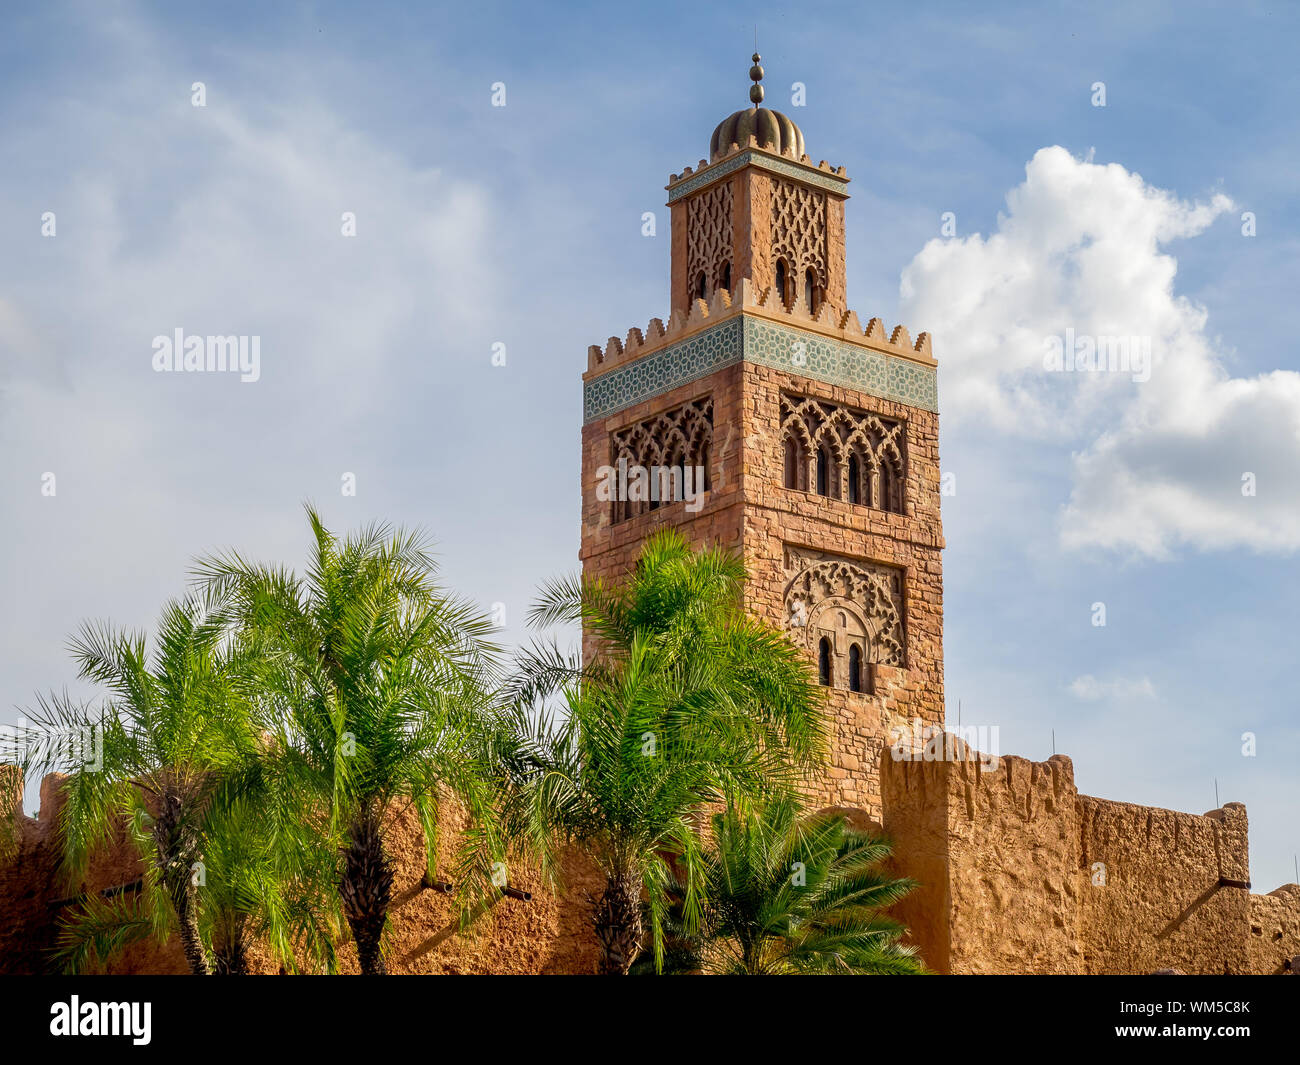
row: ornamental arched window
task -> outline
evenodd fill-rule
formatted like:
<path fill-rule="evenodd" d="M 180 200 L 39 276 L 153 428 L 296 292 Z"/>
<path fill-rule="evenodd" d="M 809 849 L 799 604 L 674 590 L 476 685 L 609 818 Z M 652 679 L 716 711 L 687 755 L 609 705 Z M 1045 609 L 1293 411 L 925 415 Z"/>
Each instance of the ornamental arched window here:
<path fill-rule="evenodd" d="M 600 481 L 597 498 L 611 500 L 610 519 L 613 524 L 688 500 L 709 489 L 711 478 L 710 464 L 713 427 L 713 400 L 705 396 L 611 433 L 610 463 Z"/>
<path fill-rule="evenodd" d="M 780 400 L 783 474 L 786 487 L 807 491 L 830 498 L 899 514 L 905 514 L 907 423 L 805 396 L 782 393 Z"/>
<path fill-rule="evenodd" d="M 830 642 L 827 637 L 823 637 L 819 640 L 818 649 L 818 673 L 819 683 L 823 686 L 831 686 L 831 657 Z"/>

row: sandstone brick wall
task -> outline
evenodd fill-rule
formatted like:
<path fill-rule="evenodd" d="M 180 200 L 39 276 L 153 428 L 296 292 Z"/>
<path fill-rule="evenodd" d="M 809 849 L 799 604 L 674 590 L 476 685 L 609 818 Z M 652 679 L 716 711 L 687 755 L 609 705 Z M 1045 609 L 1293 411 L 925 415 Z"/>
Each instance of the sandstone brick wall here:
<path fill-rule="evenodd" d="M 628 575 L 644 540 L 655 528 L 677 527 L 695 544 L 717 544 L 741 550 L 749 573 L 745 603 L 751 613 L 779 627 L 785 623 L 783 601 L 791 575 L 787 570 L 787 547 L 807 548 L 897 567 L 905 572 L 906 668 L 876 667 L 874 693 L 828 690 L 828 712 L 833 720 L 831 765 L 813 788 L 813 801 L 819 805 L 859 807 L 881 817 L 879 762 L 895 727 L 906 729 L 914 718 L 938 727 L 943 721 L 942 586 L 937 415 L 933 413 L 744 362 L 658 396 L 583 428 L 583 532 L 581 558 L 586 575 L 617 580 Z M 779 404 L 782 390 L 871 411 L 906 423 L 908 455 L 904 514 L 889 513 L 784 487 Z M 714 404 L 713 484 L 696 513 L 677 502 L 611 525 L 611 504 L 596 497 L 596 469 L 611 462 L 610 435 L 653 414 L 710 394 Z"/>
<path fill-rule="evenodd" d="M 772 208 L 774 184 L 781 179 L 762 169 L 744 167 L 721 181 L 730 185 L 733 208 L 731 231 L 733 288 L 740 278 L 748 278 L 761 291 L 774 285 L 776 264 L 773 255 L 774 223 Z M 826 251 L 825 303 L 839 314 L 847 309 L 845 235 L 846 196 L 827 192 L 825 209 Z M 688 312 L 695 295 L 687 270 L 692 236 L 688 223 L 688 201 L 716 187 L 712 183 L 691 196 L 671 204 L 671 226 L 670 311 Z"/>
<path fill-rule="evenodd" d="M 745 603 L 750 612 L 779 627 L 786 625 L 784 598 L 792 574 L 787 570 L 786 551 L 793 546 L 893 566 L 905 571 L 906 668 L 876 667 L 874 693 L 856 693 L 838 688 L 828 691 L 828 712 L 833 720 L 831 763 L 815 795 L 821 805 L 860 807 L 879 820 L 882 815 L 879 764 L 895 727 L 906 728 L 914 717 L 936 727 L 943 722 L 942 579 L 937 416 L 930 412 L 747 362 L 743 367 L 742 451 L 743 552 L 749 575 Z M 904 514 L 896 514 L 785 487 L 779 404 L 782 391 L 868 411 L 906 423 L 907 455 Z"/>

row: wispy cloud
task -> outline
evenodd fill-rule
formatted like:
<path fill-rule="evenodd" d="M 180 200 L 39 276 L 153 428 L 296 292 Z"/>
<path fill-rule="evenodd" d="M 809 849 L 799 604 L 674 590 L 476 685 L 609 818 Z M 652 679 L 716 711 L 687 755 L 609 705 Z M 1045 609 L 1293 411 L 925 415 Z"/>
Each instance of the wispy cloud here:
<path fill-rule="evenodd" d="M 1078 699 L 1089 702 L 1095 702 L 1105 700 L 1117 700 L 1121 701 L 1155 699 L 1157 694 L 1155 688 L 1149 677 L 1131 678 L 1114 678 L 1102 680 L 1090 674 L 1085 674 L 1074 679 L 1067 688 L 1071 694 Z"/>

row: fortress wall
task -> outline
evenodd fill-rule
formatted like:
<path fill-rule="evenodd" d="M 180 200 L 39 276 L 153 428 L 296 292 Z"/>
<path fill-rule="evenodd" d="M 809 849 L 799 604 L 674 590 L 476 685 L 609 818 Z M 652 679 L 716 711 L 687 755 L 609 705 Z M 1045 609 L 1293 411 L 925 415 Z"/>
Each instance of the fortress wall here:
<path fill-rule="evenodd" d="M 1108 801 L 1076 793 L 1071 760 L 1059 755 L 1041 763 L 1005 756 L 990 770 L 961 748 L 955 761 L 895 761 L 887 750 L 880 764 L 885 832 L 894 842 L 894 872 L 918 880 L 918 889 L 894 909 L 931 970 L 942 973 L 1148 973 L 1167 966 L 1191 973 L 1279 973 L 1300 951 L 1300 885 L 1286 885 L 1263 896 L 1218 881 L 1247 878 L 1246 809 L 1236 802 L 1202 816 Z M 416 818 L 407 810 L 394 816 L 388 843 L 396 874 L 388 956 L 393 973 L 590 973 L 598 961 L 584 897 L 601 889 L 601 876 L 575 853 L 565 857 L 563 887 L 553 895 L 532 870 L 512 870 L 511 883 L 534 893 L 531 903 L 501 899 L 467 931 L 459 931 L 450 898 L 418 887 L 424 869 L 422 839 Z M 144 871 L 123 833 L 97 856 L 84 882 L 70 885 L 60 876 L 57 822 L 60 800 L 57 774 L 42 781 L 39 817 L 21 815 L 21 777 L 14 768 L 0 766 L 0 794 L 12 816 L 9 846 L 0 859 L 0 974 L 43 972 L 57 931 L 51 900 L 134 882 Z M 117 973 L 179 973 L 187 970 L 175 940 L 161 947 L 151 942 L 133 946 L 108 968 Z M 438 867 L 450 870 L 463 821 L 448 803 Z M 279 965 L 255 951 L 254 970 L 275 973 Z M 1104 863 L 1105 882 L 1094 885 L 1093 864 Z M 344 971 L 355 971 L 354 961 L 345 950 Z M 849 811 L 856 824 L 863 821 L 863 811 Z"/>
<path fill-rule="evenodd" d="M 1079 894 L 1077 876 L 1078 809 L 1072 761 L 1060 754 L 1042 763 L 1014 756 L 1000 757 L 992 768 L 975 758 L 953 762 L 949 792 L 952 971 L 956 973 L 1010 973 L 1075 974 L 1082 971 L 1083 958 L 1079 942 Z"/>
<path fill-rule="evenodd" d="M 534 870 L 511 870 L 511 884 L 534 893 L 530 902 L 501 898 L 467 930 L 459 931 L 451 898 L 418 886 L 424 873 L 424 846 L 417 818 L 408 809 L 391 819 L 388 848 L 395 872 L 394 901 L 390 914 L 388 963 L 394 974 L 479 974 L 594 973 L 599 951 L 588 923 L 585 893 L 601 890 L 604 879 L 579 856 L 570 852 L 563 862 L 564 884 L 553 895 Z M 35 974 L 46 970 L 57 932 L 57 911 L 48 904 L 55 899 L 135 882 L 143 873 L 143 866 L 123 833 L 94 860 L 84 883 L 66 884 L 59 874 L 58 812 L 60 776 L 51 775 L 42 782 L 40 812 L 36 819 L 21 815 L 22 777 L 14 767 L 0 765 L 0 781 L 12 812 L 16 847 L 0 857 L 0 974 Z M 164 946 L 152 941 L 133 945 L 106 968 L 111 973 L 184 973 L 188 971 L 175 937 Z M 439 867 L 449 879 L 464 818 L 447 802 L 439 851 Z M 253 971 L 274 974 L 280 966 L 259 950 L 253 950 Z M 344 950 L 344 971 L 357 970 L 350 947 Z"/>
<path fill-rule="evenodd" d="M 1250 900 L 1248 889 L 1220 885 L 1221 878 L 1248 881 L 1247 814 L 1244 806 L 1234 802 L 1203 816 L 1079 796 L 1080 885 L 1083 895 L 1082 938 L 1088 973 L 1148 973 L 1164 967 L 1197 974 L 1237 974 L 1251 971 L 1247 940 Z"/>
<path fill-rule="evenodd" d="M 887 749 L 879 765 L 884 813 L 883 828 L 893 845 L 893 863 L 895 875 L 911 877 L 919 886 L 892 909 L 893 916 L 910 928 L 907 940 L 918 948 L 928 969 L 939 974 L 952 971 L 949 950 L 949 811 L 950 763 L 895 761 Z"/>
<path fill-rule="evenodd" d="M 888 756 L 882 763 L 885 832 L 894 840 L 899 871 L 920 881 L 923 886 L 897 909 L 898 916 L 913 928 L 913 939 L 934 971 L 957 973 L 1080 973 L 1084 962 L 1079 940 L 1079 890 L 1077 880 L 1078 817 L 1072 763 L 1063 755 L 1042 763 L 1004 756 L 992 767 L 955 739 L 955 760 L 897 761 Z"/>
<path fill-rule="evenodd" d="M 1300 956 L 1300 884 L 1287 884 L 1265 895 L 1250 895 L 1249 900 L 1250 935 L 1248 950 L 1250 969 L 1255 974 L 1270 975 L 1293 971 L 1300 966 L 1294 959 Z M 1286 968 L 1289 961 L 1291 969 Z"/>

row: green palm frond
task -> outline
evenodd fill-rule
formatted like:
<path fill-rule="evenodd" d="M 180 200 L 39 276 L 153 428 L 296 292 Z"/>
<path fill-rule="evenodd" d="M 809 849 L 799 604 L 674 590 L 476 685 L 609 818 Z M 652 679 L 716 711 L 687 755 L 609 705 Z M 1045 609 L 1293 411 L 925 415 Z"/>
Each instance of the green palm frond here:
<path fill-rule="evenodd" d="M 315 507 L 306 507 L 312 542 L 309 560 L 301 576 L 226 554 L 199 561 L 194 578 L 227 603 L 242 640 L 256 649 L 254 709 L 258 730 L 267 737 L 265 797 L 284 833 L 295 817 L 323 827 L 314 837 L 300 842 L 314 854 L 305 866 L 329 879 L 331 892 L 364 869 L 383 881 L 382 840 L 361 840 L 356 833 L 384 833 L 385 815 L 410 804 L 422 821 L 430 870 L 437 859 L 438 822 L 443 798 L 454 797 L 469 814 L 471 829 L 456 861 L 468 890 L 486 881 L 491 864 L 507 849 L 497 822 L 496 788 L 517 745 L 502 731 L 507 722 L 494 704 L 499 652 L 491 641 L 493 625 L 477 607 L 441 586 L 430 546 L 424 535 L 374 523 L 342 538 L 328 531 Z M 353 901 L 383 896 L 351 886 L 346 896 Z M 348 873 L 341 855 L 351 846 L 354 860 Z M 367 917 L 367 937 L 384 922 Z"/>
<path fill-rule="evenodd" d="M 72 974 L 96 971 L 132 944 L 151 938 L 163 943 L 172 930 L 170 911 L 163 900 L 150 897 L 157 889 L 148 887 L 142 892 L 123 892 L 107 899 L 97 895 L 86 898 L 60 921 L 52 960 L 61 972 Z"/>
<path fill-rule="evenodd" d="M 713 842 L 705 861 L 706 906 L 694 932 L 686 922 L 677 920 L 678 935 L 689 944 L 694 963 L 706 972 L 763 975 L 786 974 L 859 975 L 912 974 L 924 971 L 914 949 L 900 941 L 907 929 L 883 913 L 916 886 L 911 880 L 891 878 L 879 870 L 890 851 L 885 840 L 852 830 L 841 816 L 803 816 L 793 796 L 775 799 L 758 811 L 742 812 L 733 807 L 713 817 Z M 675 910 L 686 908 L 687 884 L 673 885 Z"/>
<path fill-rule="evenodd" d="M 730 801 L 746 804 L 788 789 L 825 751 L 828 731 L 820 692 L 798 650 L 781 634 L 745 617 L 741 599 L 745 567 L 735 553 L 719 549 L 695 550 L 674 530 L 653 535 L 643 547 L 633 574 L 619 585 L 574 577 L 548 582 L 529 616 L 534 624 L 579 621 L 598 652 L 580 664 L 554 647 L 534 645 L 518 655 L 506 696 L 529 711 L 516 710 L 516 721 L 533 728 L 514 769 L 505 814 L 514 834 L 528 839 L 543 856 L 559 842 L 579 844 L 613 883 L 636 879 L 646 904 L 651 948 L 658 964 L 666 957 L 671 888 L 680 880 L 680 921 L 692 928 L 703 918 L 706 897 L 697 813 L 708 804 Z"/>

